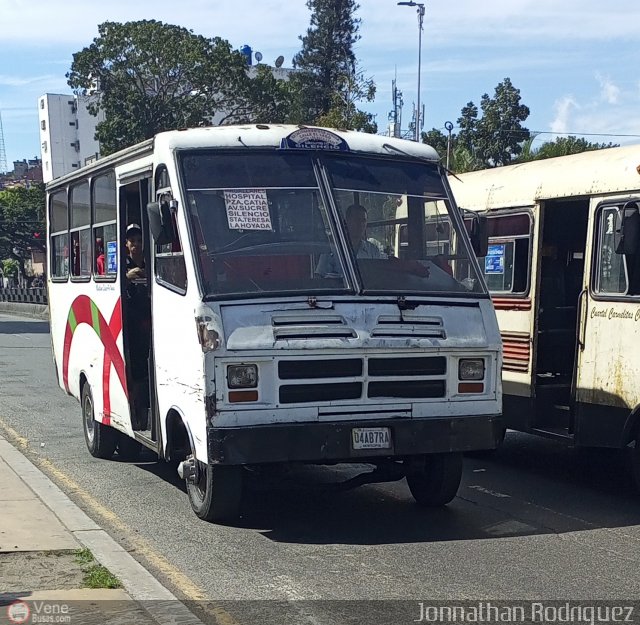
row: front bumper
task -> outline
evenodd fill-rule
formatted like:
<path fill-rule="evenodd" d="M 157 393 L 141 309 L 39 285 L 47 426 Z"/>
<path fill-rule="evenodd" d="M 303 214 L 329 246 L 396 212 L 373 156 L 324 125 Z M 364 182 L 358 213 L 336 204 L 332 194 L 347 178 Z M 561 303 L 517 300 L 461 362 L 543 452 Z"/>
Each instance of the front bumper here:
<path fill-rule="evenodd" d="M 499 416 L 475 416 L 417 419 L 356 420 L 352 421 L 274 424 L 226 428 L 209 427 L 208 432 L 208 445 L 210 463 L 231 465 L 288 462 L 322 463 L 327 462 L 365 462 L 383 457 L 403 457 L 422 454 L 469 451 L 496 448 L 502 432 L 502 421 Z M 387 427 L 391 429 L 391 449 L 367 450 L 352 450 L 352 428 Z"/>

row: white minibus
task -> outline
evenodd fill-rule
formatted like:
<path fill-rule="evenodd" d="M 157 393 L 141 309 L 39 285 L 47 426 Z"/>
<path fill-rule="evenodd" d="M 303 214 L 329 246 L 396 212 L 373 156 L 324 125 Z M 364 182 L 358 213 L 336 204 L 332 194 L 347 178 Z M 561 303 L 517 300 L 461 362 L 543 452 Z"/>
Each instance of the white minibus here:
<path fill-rule="evenodd" d="M 177 466 L 195 513 L 203 519 L 229 522 L 239 515 L 246 475 L 284 463 L 354 463 L 374 467 L 355 481 L 362 483 L 406 478 L 414 498 L 422 505 L 442 506 L 455 497 L 461 477 L 463 451 L 494 448 L 501 432 L 501 342 L 494 309 L 474 253 L 484 247 L 480 219 L 468 235 L 435 150 L 422 144 L 356 132 L 278 125 L 245 125 L 171 131 L 99 160 L 48 184 L 49 303 L 54 357 L 61 387 L 81 402 L 85 439 L 91 455 L 134 459 L 144 446 Z"/>

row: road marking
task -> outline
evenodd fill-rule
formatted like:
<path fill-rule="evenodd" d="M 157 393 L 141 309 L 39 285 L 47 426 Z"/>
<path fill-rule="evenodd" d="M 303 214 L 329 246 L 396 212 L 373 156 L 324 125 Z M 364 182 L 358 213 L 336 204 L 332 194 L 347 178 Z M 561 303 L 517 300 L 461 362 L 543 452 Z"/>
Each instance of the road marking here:
<path fill-rule="evenodd" d="M 484 528 L 485 533 L 494 536 L 503 536 L 508 535 L 512 536 L 519 535 L 528 535 L 539 532 L 539 528 L 516 520 L 507 520 L 488 527 Z"/>
<path fill-rule="evenodd" d="M 236 619 L 223 608 L 207 598 L 205 591 L 195 584 L 177 568 L 170 563 L 165 557 L 155 551 L 147 541 L 133 534 L 130 528 L 113 512 L 104 506 L 70 477 L 56 466 L 48 459 L 38 456 L 30 446 L 27 438 L 23 437 L 0 417 L 0 430 L 9 442 L 18 448 L 23 453 L 29 455 L 29 459 L 52 478 L 63 490 L 77 498 L 95 515 L 108 522 L 117 532 L 125 534 L 128 540 L 133 546 L 136 552 L 149 562 L 172 582 L 184 596 L 181 600 L 199 602 L 199 609 L 214 616 L 218 625 L 242 625 Z"/>
<path fill-rule="evenodd" d="M 511 496 L 507 494 L 502 493 L 488 489 L 479 485 L 471 485 L 466 488 L 472 489 L 497 498 L 510 498 Z"/>

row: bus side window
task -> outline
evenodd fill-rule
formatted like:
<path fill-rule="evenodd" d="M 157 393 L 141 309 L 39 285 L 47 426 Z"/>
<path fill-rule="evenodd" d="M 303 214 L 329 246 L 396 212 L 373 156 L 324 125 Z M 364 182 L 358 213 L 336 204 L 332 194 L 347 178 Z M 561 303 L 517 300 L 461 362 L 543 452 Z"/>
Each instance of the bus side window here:
<path fill-rule="evenodd" d="M 53 194 L 50 200 L 49 210 L 50 222 L 50 257 L 51 277 L 54 279 L 66 279 L 69 274 L 69 239 L 68 230 L 69 224 L 68 217 L 67 194 L 66 189 Z"/>
<path fill-rule="evenodd" d="M 628 283 L 625 256 L 615 253 L 615 234 L 617 221 L 620 217 L 617 206 L 609 206 L 601 210 L 598 222 L 597 261 L 597 269 L 595 289 L 597 293 L 606 294 L 626 294 L 628 290 Z"/>
<path fill-rule="evenodd" d="M 523 294 L 527 292 L 529 287 L 530 251 L 530 219 L 528 214 L 523 214 L 497 216 L 489 218 L 489 250 L 487 256 L 479 259 L 481 267 L 484 271 L 489 291 L 495 293 Z"/>
<path fill-rule="evenodd" d="M 177 288 L 179 291 L 184 292 L 187 288 L 186 266 L 177 221 L 176 213 L 172 211 L 171 216 L 171 225 L 175 236 L 174 241 L 161 245 L 155 244 L 155 269 L 156 275 L 160 282 Z M 169 189 L 169 177 L 166 167 L 161 165 L 157 167 L 155 178 L 155 189 Z"/>
<path fill-rule="evenodd" d="M 105 175 L 97 177 L 93 182 L 92 187 L 93 237 L 94 246 L 93 255 L 93 270 L 95 275 L 105 278 L 115 279 L 117 273 L 118 257 L 116 215 L 117 217 L 116 187 L 115 174 L 110 172 Z"/>
<path fill-rule="evenodd" d="M 91 260 L 90 211 L 89 188 L 88 182 L 84 182 L 71 188 L 70 196 L 71 220 L 71 276 L 78 278 L 88 278 L 91 273 Z"/>

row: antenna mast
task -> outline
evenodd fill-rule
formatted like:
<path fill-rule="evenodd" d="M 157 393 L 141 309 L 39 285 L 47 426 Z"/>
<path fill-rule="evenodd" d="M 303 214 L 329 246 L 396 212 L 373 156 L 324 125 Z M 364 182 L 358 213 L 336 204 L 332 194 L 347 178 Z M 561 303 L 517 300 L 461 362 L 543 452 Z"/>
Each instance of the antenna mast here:
<path fill-rule="evenodd" d="M 8 172 L 8 168 L 7 164 L 5 147 L 3 130 L 1 112 L 0 113 L 0 174 L 5 174 Z"/>

